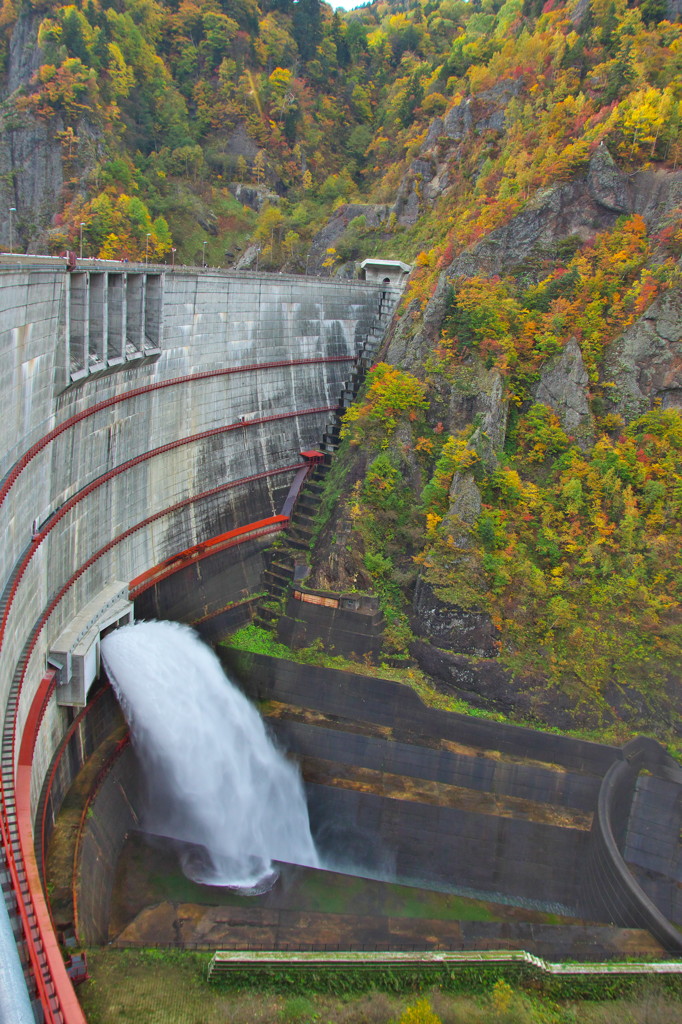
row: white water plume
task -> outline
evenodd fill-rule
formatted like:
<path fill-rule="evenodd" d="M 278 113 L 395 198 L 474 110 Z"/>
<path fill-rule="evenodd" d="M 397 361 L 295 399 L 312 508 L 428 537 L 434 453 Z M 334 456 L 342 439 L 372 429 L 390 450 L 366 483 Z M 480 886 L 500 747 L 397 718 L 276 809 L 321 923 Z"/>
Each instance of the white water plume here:
<path fill-rule="evenodd" d="M 195 881 L 255 890 L 275 878 L 271 862 L 275 860 L 318 867 L 318 857 L 310 831 L 307 809 L 299 772 L 273 745 L 257 711 L 225 675 L 217 657 L 191 629 L 175 622 L 141 622 L 115 630 L 102 643 L 103 662 L 128 720 L 136 750 L 146 776 L 150 805 L 145 825 L 150 832 L 179 840 L 184 846 L 183 869 Z"/>

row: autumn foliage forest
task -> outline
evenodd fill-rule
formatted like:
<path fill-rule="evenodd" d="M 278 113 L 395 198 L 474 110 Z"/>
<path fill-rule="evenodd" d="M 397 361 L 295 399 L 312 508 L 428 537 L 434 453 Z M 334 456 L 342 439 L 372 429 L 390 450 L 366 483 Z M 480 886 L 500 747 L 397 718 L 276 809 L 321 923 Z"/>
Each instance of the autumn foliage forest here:
<path fill-rule="evenodd" d="M 0 71 L 8 64 L 10 38 L 21 19 L 37 19 L 41 62 L 31 80 L 5 101 L 5 111 L 54 126 L 66 183 L 46 239 L 51 252 L 79 246 L 100 257 L 160 260 L 232 265 L 251 242 L 259 246 L 262 267 L 304 273 L 314 236 L 344 204 L 368 204 L 326 251 L 322 272 L 331 273 L 367 255 L 403 259 L 415 266 L 401 308 L 415 326 L 457 254 L 486 238 L 555 187 L 587 173 L 590 158 L 602 146 L 625 175 L 647 168 L 673 174 L 682 159 L 682 27 L 665 0 L 471 0 L 379 0 L 347 13 L 313 0 L 167 0 L 1 0 Z M 621 714 L 667 735 L 672 718 L 669 690 L 681 670 L 682 420 L 679 410 L 659 405 L 632 417 L 619 408 L 616 384 L 604 372 L 604 354 L 613 340 L 681 282 L 682 210 L 673 206 L 653 230 L 640 214 L 626 215 L 588 237 L 569 235 L 519 266 L 501 257 L 497 273 L 448 277 L 446 308 L 428 357 L 408 370 L 381 362 L 371 373 L 364 395 L 346 417 L 341 462 L 361 450 L 365 466 L 344 506 L 358 541 L 356 580 L 380 593 L 387 618 L 386 655 L 407 657 L 411 641 L 410 598 L 419 573 L 451 604 L 488 613 L 497 629 L 498 658 L 516 672 L 539 673 L 579 705 L 605 709 L 605 723 Z M 498 371 L 509 410 L 504 440 L 493 455 L 476 444 L 477 421 L 457 430 L 439 411 L 443 389 L 466 389 L 481 371 Z M 592 427 L 589 436 L 572 437 L 551 407 L 533 398 L 541 370 L 571 342 L 577 342 L 587 374 Z M 468 521 L 451 506 L 456 475 L 471 475 L 482 502 Z M 628 685 L 644 700 L 615 714 L 610 691 Z M 425 155 L 440 168 L 441 184 L 428 192 L 420 161 Z M 245 184 L 262 196 L 254 208 L 236 201 L 234 184 Z M 407 218 L 394 203 L 400 193 L 413 195 L 417 212 Z M 491 115 L 478 131 L 465 122 L 470 106 Z"/>

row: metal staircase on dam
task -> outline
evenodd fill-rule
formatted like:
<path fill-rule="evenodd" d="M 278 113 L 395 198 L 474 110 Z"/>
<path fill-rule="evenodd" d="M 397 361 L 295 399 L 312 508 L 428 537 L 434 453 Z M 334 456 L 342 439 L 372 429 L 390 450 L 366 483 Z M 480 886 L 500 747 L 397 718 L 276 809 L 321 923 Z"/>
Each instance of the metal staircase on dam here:
<path fill-rule="evenodd" d="M 354 369 L 340 396 L 339 406 L 332 423 L 328 424 L 319 449 L 325 453 L 325 461 L 315 467 L 305 484 L 297 501 L 285 533 L 285 544 L 281 547 L 271 549 L 268 556 L 268 566 L 262 576 L 264 593 L 257 605 L 254 620 L 255 624 L 270 629 L 280 616 L 283 602 L 292 583 L 298 579 L 304 563 L 303 553 L 309 551 L 314 531 L 314 521 L 324 489 L 324 481 L 339 443 L 343 415 L 356 398 L 369 370 L 373 364 L 396 305 L 396 295 L 385 291 L 382 295 L 378 312 L 364 337 L 358 346 Z"/>

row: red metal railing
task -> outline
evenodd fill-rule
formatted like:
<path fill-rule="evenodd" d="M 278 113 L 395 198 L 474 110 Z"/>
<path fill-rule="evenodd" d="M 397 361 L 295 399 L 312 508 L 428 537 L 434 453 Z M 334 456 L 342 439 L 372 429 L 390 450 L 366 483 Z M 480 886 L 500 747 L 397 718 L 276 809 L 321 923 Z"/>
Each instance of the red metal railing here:
<path fill-rule="evenodd" d="M 0 827 L 9 875 L 17 900 L 17 908 L 26 942 L 27 953 L 38 996 L 47 1024 L 85 1024 L 85 1020 L 72 988 L 49 918 L 37 870 L 17 852 L 16 845 L 23 844 L 25 792 L 28 787 L 30 801 L 30 769 L 20 768 L 17 773 L 17 833 L 12 843 L 10 836 L 10 826 L 4 805 L 0 820 Z"/>
<path fill-rule="evenodd" d="M 303 365 L 331 364 L 345 362 L 354 364 L 355 356 L 320 357 L 294 360 L 285 360 L 251 364 L 235 367 L 221 368 L 178 377 L 168 380 L 155 382 L 126 392 L 94 404 L 81 412 L 69 417 L 29 448 L 15 463 L 0 486 L 0 505 L 2 505 L 9 492 L 23 470 L 44 448 L 71 427 L 105 409 L 148 393 L 179 385 L 216 377 Z"/>
<path fill-rule="evenodd" d="M 49 908 L 45 900 L 35 857 L 30 805 L 32 757 L 40 725 L 55 684 L 55 675 L 51 672 L 44 677 L 32 703 L 22 736 L 16 775 L 13 770 L 17 726 L 15 709 L 11 726 L 11 756 L 4 758 L 5 777 L 13 780 L 13 793 L 7 791 L 6 783 L 0 782 L 0 829 L 9 872 L 25 937 L 30 965 L 47 1024 L 86 1024 L 72 986 L 53 928 Z M 15 569 L 0 624 L 0 646 L 3 640 L 8 617 L 21 581 L 38 547 L 62 518 L 89 494 L 116 476 L 147 460 L 181 446 L 237 429 L 250 428 L 268 422 L 335 411 L 334 405 L 273 415 L 227 425 L 174 441 L 129 460 L 92 481 L 57 510 L 35 535 L 28 550 Z M 111 540 L 86 560 L 51 599 L 38 621 L 22 658 L 20 675 L 15 688 L 15 708 L 23 686 L 28 665 L 42 631 L 57 605 L 77 580 L 103 555 L 139 529 L 191 502 L 234 486 L 294 469 L 298 470 L 292 490 L 298 491 L 305 475 L 298 464 L 234 481 L 180 502 L 145 519 Z M 186 565 L 232 546 L 282 529 L 288 521 L 288 515 L 272 516 L 235 529 L 186 550 L 143 574 L 131 583 L 131 593 L 138 593 Z M 72 425 L 102 409 L 146 391 L 181 383 L 181 378 L 170 382 L 162 382 L 107 400 L 66 421 L 30 449 L 15 466 L 0 488 L 0 504 L 24 468 L 43 448 Z M 191 380 L 227 373 L 313 362 L 343 361 L 337 358 L 293 361 L 211 372 L 186 378 Z M 16 828 L 12 826 L 8 813 L 10 807 L 16 807 Z"/>
<path fill-rule="evenodd" d="M 35 856 L 30 811 L 31 765 L 39 728 L 56 681 L 56 674 L 50 671 L 42 680 L 30 709 L 22 736 L 13 793 L 0 781 L 0 830 L 13 889 L 15 893 L 32 972 L 47 1024 L 86 1024 L 57 942 L 48 905 L 45 900 Z M 158 519 L 190 503 L 228 488 L 300 469 L 300 463 L 245 477 L 183 500 L 145 519 L 111 540 L 96 552 L 66 581 L 44 609 L 22 659 L 23 665 L 16 689 L 16 706 L 22 689 L 28 665 L 41 633 L 57 605 L 80 577 L 101 557 L 129 536 Z M 182 552 L 182 561 L 167 560 L 162 578 L 192 560 L 283 528 L 288 517 L 278 516 L 241 527 Z M 14 775 L 13 769 L 17 724 L 15 711 L 12 721 L 10 775 Z M 16 809 L 16 831 L 12 826 L 6 810 L 13 805 Z M 34 539 L 29 552 L 30 557 L 49 530 Z M 124 464 L 106 477 L 125 471 L 129 464 Z M 89 487 L 73 498 L 79 500 L 93 489 Z M 78 719 L 72 725 L 69 736 L 77 726 Z M 57 768 L 54 764 L 49 785 Z M 45 822 L 43 818 L 41 832 L 43 836 Z M 51 529 L 56 519 L 49 524 Z"/>
<path fill-rule="evenodd" d="M 20 758 L 13 783 L 13 793 L 8 794 L 3 781 L 0 791 L 2 802 L 0 814 L 0 829 L 12 886 L 15 895 L 32 975 L 47 1024 L 87 1024 L 75 994 L 52 926 L 51 917 L 44 896 L 34 852 L 31 822 L 31 763 L 38 731 L 48 701 L 55 684 L 55 674 L 51 672 L 44 675 L 31 707 L 20 749 Z M 16 818 L 15 824 L 11 823 L 9 811 L 13 808 Z"/>
<path fill-rule="evenodd" d="M 32 703 L 20 745 L 20 755 L 14 788 L 18 832 L 14 837 L 5 811 L 11 802 L 3 785 L 0 824 L 10 872 L 38 993 L 48 1024 L 86 1024 L 57 942 L 49 909 L 45 900 L 35 858 L 30 809 L 31 764 L 39 727 L 56 680 L 56 674 L 52 672 L 44 677 Z M 177 559 L 169 559 L 131 581 L 131 591 L 139 592 L 190 562 L 263 535 L 282 529 L 288 520 L 286 516 L 276 516 L 240 527 L 181 552 Z M 29 660 L 41 632 L 59 601 L 82 574 L 100 557 L 124 537 L 120 536 L 95 553 L 63 586 L 42 614 L 26 653 L 18 687 L 21 692 Z M 16 715 L 13 722 L 12 750 L 16 741 Z M 80 717 L 71 726 L 65 743 L 79 724 Z M 56 770 L 56 760 L 49 781 L 51 786 Z M 45 815 L 44 809 L 41 832 L 44 837 Z M 124 740 L 117 749 L 117 757 L 125 744 Z M 136 530 L 144 524 L 136 524 Z"/>
<path fill-rule="evenodd" d="M 156 583 L 195 562 L 242 542 L 271 534 L 284 528 L 289 520 L 289 516 L 277 515 L 250 523 L 209 539 L 170 557 L 136 577 L 129 583 L 129 595 L 131 600 Z"/>
<path fill-rule="evenodd" d="M 178 439 L 143 453 L 123 463 L 92 481 L 69 499 L 53 514 L 35 535 L 27 552 L 13 572 L 12 581 L 0 624 L 0 650 L 3 643 L 7 620 L 21 580 L 38 547 L 62 518 L 76 505 L 91 493 L 117 476 L 150 459 L 185 445 L 198 442 L 231 431 L 254 427 L 262 424 L 335 411 L 338 406 L 323 406 L 287 412 L 253 419 L 243 423 L 230 424 Z"/>

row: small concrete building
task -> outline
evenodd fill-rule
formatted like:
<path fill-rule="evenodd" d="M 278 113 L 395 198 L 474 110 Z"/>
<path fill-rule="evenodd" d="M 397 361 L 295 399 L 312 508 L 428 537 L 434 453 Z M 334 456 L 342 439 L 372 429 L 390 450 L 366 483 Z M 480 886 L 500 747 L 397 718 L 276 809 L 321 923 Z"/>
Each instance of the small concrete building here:
<path fill-rule="evenodd" d="M 367 258 L 360 264 L 360 279 L 400 287 L 413 268 L 399 260 L 392 260 L 373 258 Z"/>

